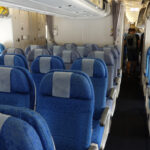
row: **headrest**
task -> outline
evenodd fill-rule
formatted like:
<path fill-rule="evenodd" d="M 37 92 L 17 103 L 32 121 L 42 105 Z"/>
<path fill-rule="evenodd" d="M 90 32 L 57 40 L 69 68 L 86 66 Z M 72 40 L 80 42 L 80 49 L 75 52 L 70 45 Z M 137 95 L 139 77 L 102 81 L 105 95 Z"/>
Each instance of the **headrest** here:
<path fill-rule="evenodd" d="M 34 49 L 39 49 L 43 47 L 39 45 L 31 45 L 27 47 L 25 51 L 26 57 L 28 54 L 28 53 Z"/>
<path fill-rule="evenodd" d="M 53 56 L 61 56 L 63 49 L 65 49 L 64 46 L 60 46 L 57 45 L 53 46 Z"/>
<path fill-rule="evenodd" d="M 4 54 L 20 54 L 25 56 L 25 54 L 23 50 L 19 48 L 10 48 L 6 49 L 3 53 Z"/>
<path fill-rule="evenodd" d="M 74 70 L 80 70 L 84 72 L 90 76 L 90 77 L 99 78 L 103 78 L 107 77 L 107 68 L 104 62 L 101 60 L 100 59 L 80 58 L 81 59 L 77 59 L 73 64 L 71 69 Z"/>
<path fill-rule="evenodd" d="M 79 46 L 78 45 L 77 50 L 79 53 L 81 57 L 85 57 L 86 55 L 86 48 L 83 46 Z"/>
<path fill-rule="evenodd" d="M 86 44 L 83 46 L 90 48 L 92 51 L 99 50 L 99 49 L 98 45 L 94 44 Z"/>
<path fill-rule="evenodd" d="M 62 54 L 62 58 L 65 64 L 66 63 L 72 63 L 78 58 L 80 58 L 80 54 L 75 50 L 63 50 Z"/>
<path fill-rule="evenodd" d="M 111 52 L 103 51 L 95 51 L 91 52 L 88 56 L 88 58 L 96 58 L 101 59 L 105 62 L 107 66 L 110 65 L 114 65 L 114 60 L 113 56 Z"/>
<path fill-rule="evenodd" d="M 45 76 L 42 81 L 40 85 L 40 93 L 45 96 L 50 96 L 62 98 L 80 99 L 91 99 L 93 96 L 93 89 L 92 84 L 88 76 L 85 74 L 81 72 L 75 71 L 61 71 L 57 70 L 59 71 L 52 71 Z M 46 85 L 48 86 L 45 86 Z"/>
<path fill-rule="evenodd" d="M 46 49 L 33 49 L 33 50 L 29 52 L 28 57 L 28 61 L 32 61 L 37 57 L 43 55 L 51 55 L 49 51 Z"/>
<path fill-rule="evenodd" d="M 25 57 L 21 55 L 7 54 L 5 55 L 0 56 L 0 65 L 9 66 L 18 66 L 23 67 L 27 69 L 28 67 L 27 68 L 27 63 L 25 59 L 26 58 L 22 58 Z"/>
<path fill-rule="evenodd" d="M 13 68 L 11 67 L 0 67 L 0 92 L 11 93 L 9 92 L 16 93 L 28 93 L 30 90 L 30 88 L 28 80 L 26 76 L 23 71 L 20 70 L 16 68 L 18 67 Z"/>
<path fill-rule="evenodd" d="M 118 57 L 118 53 L 114 48 L 110 47 L 103 47 L 103 49 L 104 51 L 109 53 L 110 51 L 112 53 L 114 58 L 117 59 Z"/>
<path fill-rule="evenodd" d="M 65 49 L 69 50 L 76 49 L 76 44 L 72 43 L 66 43 L 65 45 L 64 43 Z"/>
<path fill-rule="evenodd" d="M 55 56 L 38 56 L 33 62 L 31 68 L 32 73 L 42 73 L 44 74 L 49 72 L 50 70 L 55 69 L 64 69 L 64 65 L 60 59 L 62 59 Z"/>

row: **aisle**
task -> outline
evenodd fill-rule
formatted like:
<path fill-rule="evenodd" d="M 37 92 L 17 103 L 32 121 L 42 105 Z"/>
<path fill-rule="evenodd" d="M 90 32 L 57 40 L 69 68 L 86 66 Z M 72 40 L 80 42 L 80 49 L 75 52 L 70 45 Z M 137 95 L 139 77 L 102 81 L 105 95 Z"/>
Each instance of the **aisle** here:
<path fill-rule="evenodd" d="M 108 139 L 105 150 L 150 150 L 150 139 L 148 139 L 148 132 L 146 118 L 144 99 L 143 95 L 142 90 L 139 84 L 139 79 L 135 78 L 136 77 L 128 78 L 124 77 L 122 83 L 121 88 L 120 95 L 117 101 L 117 105 L 115 114 L 112 121 L 111 132 Z"/>

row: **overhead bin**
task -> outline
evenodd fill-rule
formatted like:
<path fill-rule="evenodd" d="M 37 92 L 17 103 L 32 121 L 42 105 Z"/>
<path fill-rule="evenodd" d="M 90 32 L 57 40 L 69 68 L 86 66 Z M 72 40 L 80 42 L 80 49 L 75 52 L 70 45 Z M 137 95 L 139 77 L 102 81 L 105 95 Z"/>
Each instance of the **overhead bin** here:
<path fill-rule="evenodd" d="M 0 3 L 0 5 L 10 7 L 22 9 L 29 11 L 33 11 L 38 12 L 44 14 L 51 15 L 64 16 L 74 18 L 87 18 L 102 17 L 106 16 L 110 14 L 110 4 L 106 2 L 103 0 L 62 0 L 1 0 Z"/>
<path fill-rule="evenodd" d="M 147 8 L 142 8 L 139 13 L 139 15 L 137 23 L 137 27 L 142 28 L 144 27 L 145 20 L 144 16 L 146 9 Z"/>

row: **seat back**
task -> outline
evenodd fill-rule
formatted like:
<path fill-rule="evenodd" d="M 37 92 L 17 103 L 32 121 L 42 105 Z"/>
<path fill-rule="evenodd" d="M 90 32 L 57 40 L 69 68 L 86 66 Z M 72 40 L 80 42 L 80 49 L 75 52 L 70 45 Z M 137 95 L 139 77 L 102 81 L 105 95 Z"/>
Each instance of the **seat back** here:
<path fill-rule="evenodd" d="M 70 69 L 72 64 L 73 64 L 74 61 L 78 58 L 80 58 L 80 55 L 77 50 L 63 50 L 62 52 L 62 56 L 61 56 L 64 62 L 65 66 L 66 69 Z"/>
<path fill-rule="evenodd" d="M 20 48 L 9 48 L 3 51 L 3 55 L 8 54 L 17 54 L 25 56 L 25 55 L 24 51 Z"/>
<path fill-rule="evenodd" d="M 29 68 L 30 68 L 32 63 L 36 58 L 37 57 L 43 55 L 49 55 L 49 56 L 53 54 L 51 53 L 46 49 L 33 49 L 33 50 L 29 52 L 27 59 L 28 60 Z"/>
<path fill-rule="evenodd" d="M 61 58 L 62 51 L 66 48 L 63 46 L 62 46 L 57 45 L 53 46 L 53 56 L 60 56 Z"/>
<path fill-rule="evenodd" d="M 114 78 L 118 76 L 118 68 L 119 70 L 118 65 L 119 61 L 118 63 L 119 59 L 118 61 L 118 55 L 117 51 L 113 48 L 109 47 L 104 47 L 103 50 L 107 52 L 112 54 L 114 59 L 114 68 L 115 66 L 114 74 Z"/>
<path fill-rule="evenodd" d="M 100 47 L 96 44 L 85 44 L 84 46 L 92 51 L 95 51 L 100 49 Z"/>
<path fill-rule="evenodd" d="M 25 50 L 25 54 L 27 58 L 29 52 L 30 52 L 34 49 L 40 49 L 44 47 L 40 45 L 32 45 L 28 46 Z"/>
<path fill-rule="evenodd" d="M 94 93 L 92 84 L 88 76 L 82 72 L 74 71 L 62 71 L 56 70 L 58 71 L 52 71 L 45 76 L 40 84 L 40 88 L 39 103 L 37 103 L 37 111 L 44 117 L 48 124 L 51 130 L 54 140 L 57 149 L 66 150 L 66 149 L 75 150 L 85 150 L 89 148 L 91 141 L 92 120 L 93 116 L 94 106 Z"/>
<path fill-rule="evenodd" d="M 65 44 L 64 45 L 65 49 L 68 50 L 76 50 L 77 45 L 73 43 L 67 43 Z"/>
<path fill-rule="evenodd" d="M 4 45 L 0 43 L 0 56 L 2 54 L 5 49 L 5 46 Z"/>
<path fill-rule="evenodd" d="M 36 88 L 37 94 L 39 93 L 38 88 L 39 90 L 39 85 L 41 81 L 45 74 L 49 72 L 50 70 L 55 69 L 65 69 L 64 64 L 61 58 L 57 56 L 38 56 L 33 62 L 31 66 L 31 73 L 36 85 Z"/>
<path fill-rule="evenodd" d="M 7 54 L 0 56 L 0 65 L 7 66 L 13 66 L 11 67 L 16 66 L 22 67 L 28 69 L 28 67 L 26 59 L 23 55 L 18 55 L 20 54 L 16 55 L 18 54 Z"/>
<path fill-rule="evenodd" d="M 34 109 L 35 101 L 35 91 L 34 82 L 29 72 L 25 69 L 21 67 L 2 67 L 1 65 L 0 70 L 0 105 L 10 105 L 20 107 L 24 107 L 32 109 Z"/>
<path fill-rule="evenodd" d="M 28 109 L 20 108 L 4 105 L 0 105 L 0 130 L 1 128 L 0 137 L 0 147 L 4 150 L 12 149 L 13 150 L 23 149 L 24 150 L 54 150 L 55 148 L 51 134 L 48 126 L 45 120 L 37 113 Z M 12 144 L 7 144 L 10 143 Z"/>
<path fill-rule="evenodd" d="M 81 57 L 87 57 L 90 50 L 88 47 L 80 46 L 79 47 L 78 45 L 77 50 Z"/>
<path fill-rule="evenodd" d="M 150 85 L 150 48 L 148 48 L 146 56 L 146 74 L 145 74 L 148 79 Z"/>
<path fill-rule="evenodd" d="M 88 58 L 95 58 L 102 59 L 106 64 L 108 72 L 108 90 L 107 88 L 108 95 L 111 89 L 112 87 L 113 89 L 114 83 L 114 74 L 115 66 L 114 59 L 111 53 L 104 51 L 93 51 L 95 52 L 91 52 L 88 56 Z"/>
<path fill-rule="evenodd" d="M 108 80 L 107 66 L 105 64 L 102 60 L 98 59 L 82 58 L 84 59 L 79 58 L 81 59 L 77 59 L 73 64 L 71 69 L 73 70 L 77 70 L 82 71 L 88 74 L 91 79 L 94 89 L 95 97 L 95 101 L 94 118 L 95 120 L 99 120 L 100 117 L 103 110 L 106 106 L 106 96 Z"/>

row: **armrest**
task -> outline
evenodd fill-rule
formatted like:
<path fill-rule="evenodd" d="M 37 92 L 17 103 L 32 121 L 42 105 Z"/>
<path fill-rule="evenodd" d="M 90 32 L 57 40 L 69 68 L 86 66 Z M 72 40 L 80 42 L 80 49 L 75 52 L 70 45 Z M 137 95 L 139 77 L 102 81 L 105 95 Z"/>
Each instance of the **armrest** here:
<path fill-rule="evenodd" d="M 100 150 L 98 148 L 98 144 L 92 143 L 88 149 L 89 150 Z"/>
<path fill-rule="evenodd" d="M 114 81 L 115 79 L 115 84 L 117 84 L 117 86 L 120 82 L 120 77 L 115 77 Z"/>
<path fill-rule="evenodd" d="M 109 115 L 109 107 L 106 107 L 103 112 L 100 120 L 100 124 L 101 126 L 105 126 L 107 121 L 107 119 Z"/>
<path fill-rule="evenodd" d="M 146 76 L 145 78 L 145 82 L 147 86 L 149 84 L 149 80 Z"/>
<path fill-rule="evenodd" d="M 117 93 L 116 88 L 112 88 L 108 97 L 113 100 L 114 99 L 116 98 L 116 91 Z"/>
<path fill-rule="evenodd" d="M 122 69 L 118 69 L 118 75 L 120 76 L 122 73 Z"/>

